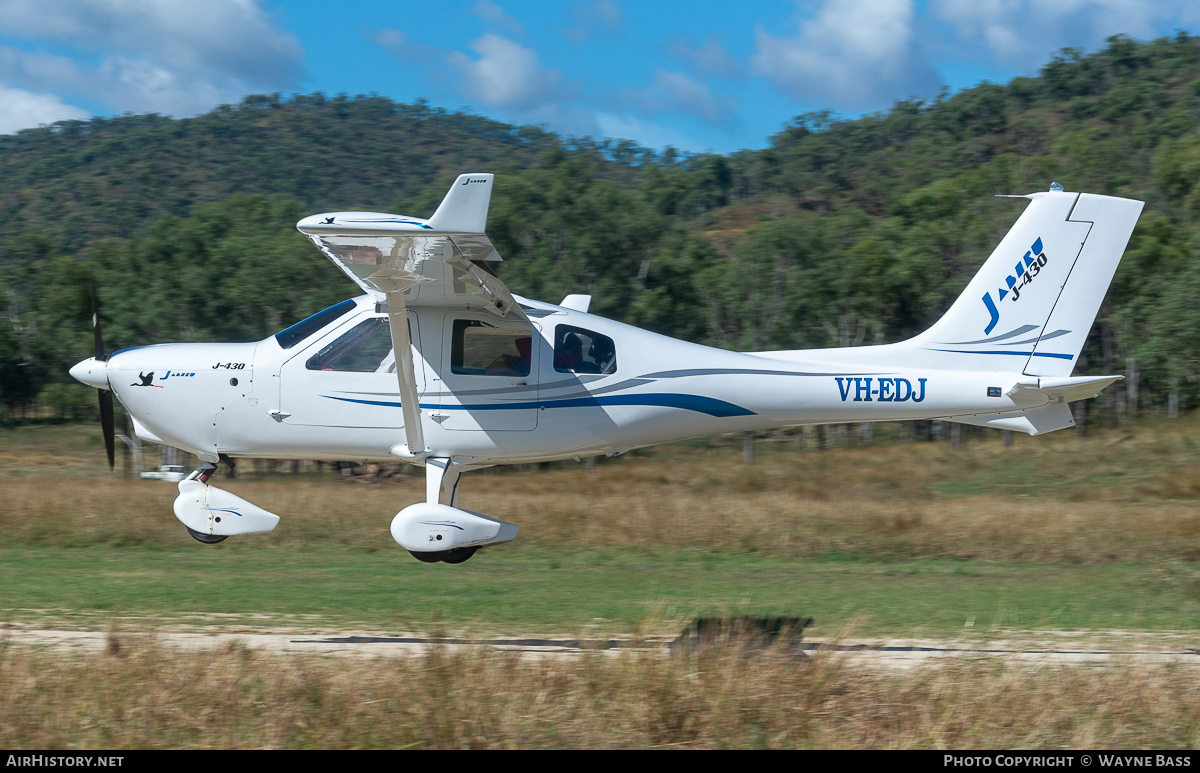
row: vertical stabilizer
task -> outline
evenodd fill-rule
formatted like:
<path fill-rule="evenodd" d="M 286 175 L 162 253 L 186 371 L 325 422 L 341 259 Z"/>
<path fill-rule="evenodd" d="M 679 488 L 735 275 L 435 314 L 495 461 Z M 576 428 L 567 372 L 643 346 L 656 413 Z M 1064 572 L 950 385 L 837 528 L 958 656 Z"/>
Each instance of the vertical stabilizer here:
<path fill-rule="evenodd" d="M 1070 375 L 1143 206 L 1142 202 L 1096 195 L 1052 191 L 1028 195 L 1031 203 L 944 317 L 922 334 L 899 346 L 911 354 L 910 364 L 952 370 L 989 370 L 1055 376 Z"/>

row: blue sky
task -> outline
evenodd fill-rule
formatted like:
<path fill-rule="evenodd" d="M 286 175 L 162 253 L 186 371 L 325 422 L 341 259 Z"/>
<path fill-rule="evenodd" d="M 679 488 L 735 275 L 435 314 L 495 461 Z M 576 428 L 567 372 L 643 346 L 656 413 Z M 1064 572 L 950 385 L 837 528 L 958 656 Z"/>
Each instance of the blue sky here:
<path fill-rule="evenodd" d="M 631 139 L 644 146 L 725 153 L 766 146 L 768 138 L 799 113 L 825 109 L 850 117 L 885 109 L 901 98 L 933 99 L 944 87 L 956 92 L 985 80 L 1002 83 L 1018 75 L 1033 75 L 1064 46 L 1096 51 L 1114 33 L 1146 40 L 1200 27 L 1200 3 L 1188 0 L 772 0 L 743 4 L 710 0 L 582 0 L 552 3 L 523 0 L 443 0 L 439 2 L 275 0 L 0 0 L 0 134 L 61 120 L 151 112 L 185 118 L 255 93 L 377 94 L 407 103 L 422 98 L 439 107 L 468 111 L 513 123 L 535 123 L 564 134 Z"/>

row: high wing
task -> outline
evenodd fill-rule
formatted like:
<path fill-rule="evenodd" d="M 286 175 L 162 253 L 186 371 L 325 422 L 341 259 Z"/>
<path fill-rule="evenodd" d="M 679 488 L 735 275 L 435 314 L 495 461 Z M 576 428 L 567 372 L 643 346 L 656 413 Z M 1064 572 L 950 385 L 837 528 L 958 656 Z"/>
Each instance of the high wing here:
<path fill-rule="evenodd" d="M 406 312 L 408 306 L 450 307 L 483 311 L 502 319 L 528 320 L 523 310 L 486 263 L 502 260 L 484 232 L 494 179 L 492 174 L 474 173 L 459 176 L 432 217 L 425 219 L 373 212 L 336 212 L 309 216 L 296 225 L 332 262 L 362 289 L 387 304 L 409 455 L 420 456 L 424 448 Z"/>
<path fill-rule="evenodd" d="M 493 174 L 460 175 L 433 216 L 427 220 L 384 213 L 362 212 L 338 212 L 309 216 L 296 225 L 327 256 L 362 289 L 383 301 L 395 292 L 402 292 L 408 306 L 449 306 L 486 311 L 501 318 L 526 318 L 508 290 L 486 264 L 502 260 L 484 232 L 493 184 Z"/>

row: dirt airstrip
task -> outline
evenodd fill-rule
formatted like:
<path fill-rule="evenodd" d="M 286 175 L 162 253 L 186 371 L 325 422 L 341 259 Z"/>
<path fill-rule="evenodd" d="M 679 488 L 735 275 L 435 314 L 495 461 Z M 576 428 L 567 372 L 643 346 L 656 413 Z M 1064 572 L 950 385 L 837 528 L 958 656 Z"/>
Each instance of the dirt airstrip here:
<path fill-rule="evenodd" d="M 132 624 L 104 629 L 55 628 L 9 622 L 0 632 L 0 642 L 43 651 L 86 654 L 143 643 L 183 651 L 206 650 L 238 645 L 279 655 L 311 655 L 335 657 L 411 657 L 421 655 L 434 645 L 452 648 L 485 647 L 501 651 L 517 651 L 530 659 L 553 658 L 569 659 L 600 650 L 611 657 L 630 652 L 671 652 L 679 647 L 677 638 L 668 635 L 633 638 L 581 638 L 573 636 L 483 637 L 434 637 L 418 632 L 402 633 L 320 628 L 289 628 L 228 625 L 176 628 Z M 810 655 L 822 650 L 833 650 L 852 664 L 893 669 L 991 659 L 1026 665 L 1086 665 L 1090 666 L 1175 663 L 1186 666 L 1200 666 L 1200 634 L 1129 631 L 1005 631 L 982 634 L 967 633 L 955 638 L 842 638 L 806 636 L 802 640 L 779 645 Z"/>

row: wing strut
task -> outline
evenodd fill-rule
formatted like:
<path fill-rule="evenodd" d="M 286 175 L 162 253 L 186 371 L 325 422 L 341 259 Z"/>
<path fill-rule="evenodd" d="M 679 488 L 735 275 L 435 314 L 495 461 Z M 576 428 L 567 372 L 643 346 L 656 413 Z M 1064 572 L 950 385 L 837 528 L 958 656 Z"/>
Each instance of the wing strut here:
<path fill-rule="evenodd" d="M 421 455 L 425 450 L 421 421 L 421 413 L 416 386 L 415 373 L 407 314 L 402 292 L 388 293 L 388 314 L 393 347 L 396 356 L 398 381 L 408 450 L 413 455 Z"/>
<path fill-rule="evenodd" d="M 421 413 L 416 385 L 415 370 L 412 352 L 410 329 L 407 318 L 407 308 L 404 298 L 405 290 L 425 280 L 404 270 L 399 270 L 385 266 L 369 278 L 386 293 L 390 332 L 397 366 L 396 371 L 409 456 L 421 456 L 426 451 L 421 424 Z"/>

